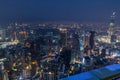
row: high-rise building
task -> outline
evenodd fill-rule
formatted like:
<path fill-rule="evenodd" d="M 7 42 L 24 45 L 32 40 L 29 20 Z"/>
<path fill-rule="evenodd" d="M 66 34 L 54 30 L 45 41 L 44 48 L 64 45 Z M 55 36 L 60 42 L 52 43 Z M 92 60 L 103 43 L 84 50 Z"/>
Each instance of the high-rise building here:
<path fill-rule="evenodd" d="M 0 28 L 0 40 L 4 40 L 6 35 L 6 34 L 5 31 L 6 33 L 5 29 Z"/>
<path fill-rule="evenodd" d="M 116 12 L 113 12 L 112 16 L 111 17 L 109 26 L 110 26 L 108 30 L 108 36 L 110 41 L 108 41 L 112 44 L 114 41 L 115 43 L 115 37 L 114 33 L 115 21 Z"/>
<path fill-rule="evenodd" d="M 95 40 L 95 31 L 90 31 L 89 44 L 90 48 L 93 49 L 94 48 Z"/>
<path fill-rule="evenodd" d="M 67 70 L 68 68 L 69 70 L 71 58 L 71 48 L 66 47 L 65 46 L 60 54 L 62 54 L 60 56 L 63 60 L 64 65 L 65 64 Z"/>
<path fill-rule="evenodd" d="M 83 43 L 84 47 L 89 46 L 89 34 L 86 32 L 82 33 L 84 34 L 83 39 L 84 45 Z"/>
<path fill-rule="evenodd" d="M 2 62 L 0 62 L 0 80 L 8 80 L 8 75 L 6 71 L 4 69 L 4 63 Z"/>

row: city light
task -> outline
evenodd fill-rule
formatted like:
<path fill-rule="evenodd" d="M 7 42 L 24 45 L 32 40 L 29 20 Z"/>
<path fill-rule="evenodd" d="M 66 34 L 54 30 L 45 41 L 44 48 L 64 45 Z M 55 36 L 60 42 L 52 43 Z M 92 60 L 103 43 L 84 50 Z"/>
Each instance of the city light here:
<path fill-rule="evenodd" d="M 0 8 L 1 12 L 0 13 L 0 80 L 63 80 L 67 79 L 74 80 L 86 80 L 90 79 L 97 80 L 115 80 L 120 77 L 120 70 L 119 72 L 120 64 L 120 23 L 119 25 L 120 19 L 119 12 L 120 4 L 119 6 L 120 0 L 110 0 L 112 1 L 104 0 L 97 1 L 97 0 L 92 1 L 88 0 L 69 0 L 69 2 L 64 0 L 35 0 L 4 0 L 0 0 L 0 4 L 2 4 Z"/>

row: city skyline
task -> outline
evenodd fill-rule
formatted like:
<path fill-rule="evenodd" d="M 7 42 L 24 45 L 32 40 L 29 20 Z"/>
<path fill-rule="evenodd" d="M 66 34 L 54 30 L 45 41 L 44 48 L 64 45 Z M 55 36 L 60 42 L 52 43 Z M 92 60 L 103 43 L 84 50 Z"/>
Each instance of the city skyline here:
<path fill-rule="evenodd" d="M 119 6 L 120 0 L 0 0 L 0 80 L 65 80 L 69 78 L 71 80 L 100 80 L 116 80 L 120 79 L 120 21 L 120 11 Z"/>
<path fill-rule="evenodd" d="M 119 10 L 120 4 L 119 6 L 120 1 L 118 0 L 114 1 L 116 0 L 68 0 L 34 0 L 36 1 L 31 0 L 27 1 L 28 0 L 1 0 L 0 3 L 0 24 L 14 22 L 31 22 L 48 21 L 68 21 L 85 22 L 108 22 L 112 13 L 112 12 L 116 11 L 117 15 L 116 20 L 118 22 L 120 21 L 119 18 L 120 18 L 119 14 L 120 8 Z"/>

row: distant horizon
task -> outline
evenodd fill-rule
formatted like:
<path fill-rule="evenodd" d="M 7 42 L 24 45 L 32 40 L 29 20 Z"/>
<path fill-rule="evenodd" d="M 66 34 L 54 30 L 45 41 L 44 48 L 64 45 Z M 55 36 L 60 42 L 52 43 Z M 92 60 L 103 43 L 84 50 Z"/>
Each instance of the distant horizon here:
<path fill-rule="evenodd" d="M 20 24 L 40 24 L 44 23 L 48 24 L 46 23 L 59 24 L 76 24 L 74 23 L 81 24 L 103 24 L 107 25 L 105 24 L 109 25 L 110 21 L 111 20 L 104 22 L 88 22 L 74 21 L 43 21 L 29 22 L 18 22 L 16 21 L 2 24 L 0 24 L 0 26 L 4 26 L 17 23 Z M 116 22 L 115 23 L 116 25 L 120 25 L 120 23 Z"/>

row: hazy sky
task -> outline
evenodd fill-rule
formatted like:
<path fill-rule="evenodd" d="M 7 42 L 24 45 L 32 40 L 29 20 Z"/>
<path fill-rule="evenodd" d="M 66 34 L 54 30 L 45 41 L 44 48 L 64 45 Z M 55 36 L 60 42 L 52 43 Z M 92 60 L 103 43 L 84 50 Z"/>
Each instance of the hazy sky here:
<path fill-rule="evenodd" d="M 119 23 L 120 19 L 120 0 L 0 0 L 0 23 L 10 22 L 13 21 L 24 22 L 28 22 L 49 21 L 71 21 L 88 22 L 104 22 L 108 20 L 109 20 L 110 16 L 114 10 L 115 11 L 117 12 L 117 16 L 116 19 Z"/>

